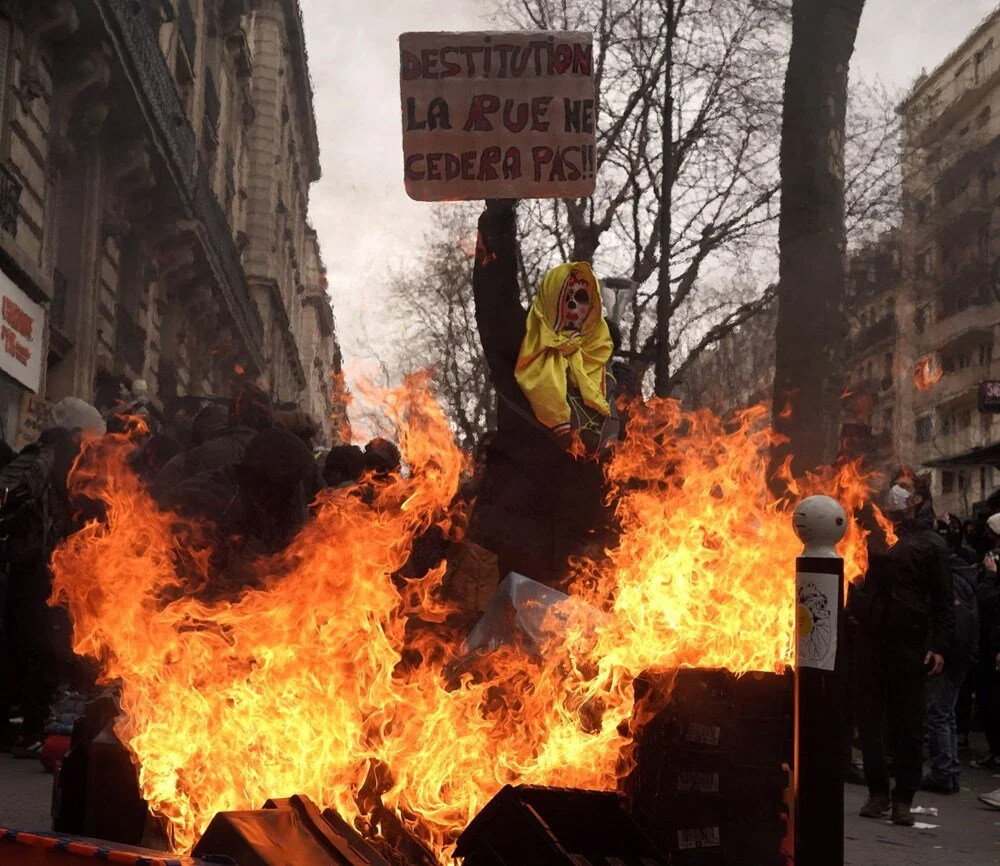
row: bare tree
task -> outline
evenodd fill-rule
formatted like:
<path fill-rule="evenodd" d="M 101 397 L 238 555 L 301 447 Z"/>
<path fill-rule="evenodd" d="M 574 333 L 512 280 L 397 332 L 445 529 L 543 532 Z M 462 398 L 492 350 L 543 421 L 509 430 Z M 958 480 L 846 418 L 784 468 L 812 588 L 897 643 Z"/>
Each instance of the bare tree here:
<path fill-rule="evenodd" d="M 417 270 L 396 276 L 391 285 L 392 324 L 400 335 L 402 373 L 407 373 L 426 368 L 430 370 L 437 395 L 454 427 L 460 444 L 471 451 L 491 427 L 494 411 L 494 398 L 487 365 L 478 336 L 472 292 L 472 270 L 476 241 L 475 224 L 476 206 L 444 205 L 436 210 L 434 227 L 427 239 L 427 252 L 422 266 Z"/>
<path fill-rule="evenodd" d="M 657 394 L 669 394 L 685 357 L 675 358 L 672 350 L 685 344 L 700 352 L 703 340 L 681 340 L 688 321 L 683 311 L 696 297 L 702 274 L 758 240 L 776 214 L 774 202 L 777 191 L 777 132 L 780 127 L 780 75 L 787 23 L 782 3 L 740 0 L 502 0 L 501 12 L 519 26 L 555 29 L 587 29 L 595 32 L 595 75 L 599 96 L 598 162 L 600 182 L 596 194 L 590 199 L 530 202 L 523 227 L 535 239 L 525 253 L 525 275 L 534 279 L 557 258 L 593 260 L 600 248 L 605 273 L 612 269 L 640 283 L 628 321 L 628 347 L 644 366 L 655 365 Z M 725 319 L 751 299 L 739 298 L 725 310 L 712 334 L 721 336 Z"/>

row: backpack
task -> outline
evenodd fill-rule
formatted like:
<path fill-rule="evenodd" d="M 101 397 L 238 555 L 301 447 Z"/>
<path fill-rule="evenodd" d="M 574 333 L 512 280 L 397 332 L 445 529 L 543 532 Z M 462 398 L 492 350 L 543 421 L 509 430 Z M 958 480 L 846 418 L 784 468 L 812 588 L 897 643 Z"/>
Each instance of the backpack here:
<path fill-rule="evenodd" d="M 0 472 L 0 562 L 20 562 L 46 554 L 49 518 L 49 484 L 55 464 L 54 448 L 35 445 L 26 449 Z"/>
<path fill-rule="evenodd" d="M 980 636 L 980 614 L 976 595 L 977 587 L 977 570 L 954 552 L 949 557 L 949 565 L 952 577 L 954 600 L 955 630 L 954 647 L 954 661 L 960 666 L 964 666 L 975 661 L 978 656 Z"/>

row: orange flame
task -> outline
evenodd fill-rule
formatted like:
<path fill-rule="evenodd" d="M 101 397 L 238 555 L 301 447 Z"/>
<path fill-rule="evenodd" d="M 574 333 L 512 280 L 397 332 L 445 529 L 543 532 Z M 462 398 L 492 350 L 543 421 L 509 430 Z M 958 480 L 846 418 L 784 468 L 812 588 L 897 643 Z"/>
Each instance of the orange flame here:
<path fill-rule="evenodd" d="M 105 523 L 92 522 L 62 545 L 53 558 L 54 601 L 69 605 L 77 652 L 99 658 L 106 680 L 121 680 L 123 716 L 115 729 L 136 757 L 143 795 L 169 825 L 176 850 L 188 851 L 216 812 L 260 806 L 266 798 L 301 793 L 335 809 L 370 834 L 385 834 L 388 814 L 446 860 L 461 829 L 503 785 L 514 781 L 608 789 L 617 785 L 634 709 L 633 682 L 643 671 L 684 666 L 726 667 L 736 672 L 779 670 L 791 659 L 794 621 L 793 559 L 802 549 L 790 526 L 794 503 L 769 497 L 766 455 L 776 436 L 763 425 L 764 410 L 748 411 L 729 424 L 707 413 L 684 414 L 673 401 L 655 401 L 634 415 L 628 435 L 607 468 L 622 528 L 619 544 L 602 557 L 579 563 L 563 622 L 552 626 L 541 657 L 528 658 L 513 648 L 463 661 L 461 637 L 445 625 L 450 610 L 439 598 L 443 566 L 420 580 L 393 580 L 417 534 L 436 524 L 453 533 L 449 507 L 466 466 L 442 413 L 416 378 L 386 398 L 387 411 L 401 427 L 401 447 L 408 470 L 378 487 L 376 508 L 343 491 L 326 491 L 316 515 L 284 554 L 259 562 L 261 585 L 233 599 L 210 602 L 186 592 L 191 568 L 206 570 L 209 556 L 198 529 L 158 510 L 120 458 L 128 440 L 110 436 L 89 445 L 74 471 L 73 489 L 107 505 Z M 854 463 L 791 487 L 797 494 L 823 489 L 854 513 L 869 495 L 867 478 Z M 866 569 L 865 534 L 853 521 L 842 547 L 848 580 Z"/>
<path fill-rule="evenodd" d="M 918 362 L 915 369 L 914 378 L 914 383 L 918 390 L 924 391 L 928 391 L 943 377 L 943 371 L 935 364 L 933 356 L 927 356 Z"/>

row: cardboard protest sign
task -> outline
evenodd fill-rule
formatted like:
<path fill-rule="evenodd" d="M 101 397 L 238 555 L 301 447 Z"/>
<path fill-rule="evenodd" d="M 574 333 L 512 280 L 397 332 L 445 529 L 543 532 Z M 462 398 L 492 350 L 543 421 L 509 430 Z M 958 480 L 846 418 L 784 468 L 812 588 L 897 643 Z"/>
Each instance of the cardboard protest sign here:
<path fill-rule="evenodd" d="M 405 191 L 418 202 L 491 198 L 589 197 L 595 189 L 596 102 L 593 75 L 593 39 L 589 32 L 523 31 L 476 33 L 407 33 L 399 36 Z"/>

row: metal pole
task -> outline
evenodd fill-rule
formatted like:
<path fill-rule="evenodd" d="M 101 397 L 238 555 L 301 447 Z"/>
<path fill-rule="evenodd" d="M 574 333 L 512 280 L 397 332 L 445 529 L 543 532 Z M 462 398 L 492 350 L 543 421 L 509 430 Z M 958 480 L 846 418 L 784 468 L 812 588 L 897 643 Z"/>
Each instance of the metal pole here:
<path fill-rule="evenodd" d="M 806 547 L 796 561 L 795 739 L 794 750 L 794 866 L 844 866 L 843 742 L 846 660 L 843 655 L 845 621 L 844 616 L 843 561 L 833 548 L 846 532 L 847 520 L 844 510 L 833 498 L 815 495 L 801 502 L 793 517 L 795 531 Z"/>

